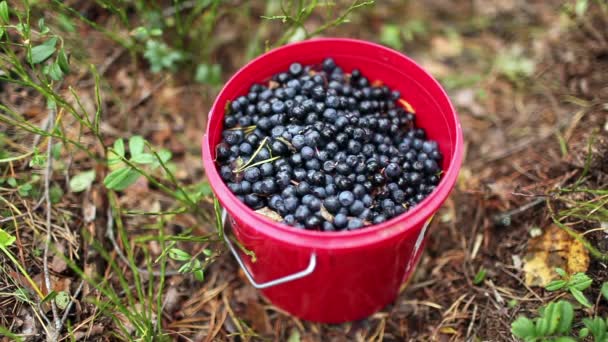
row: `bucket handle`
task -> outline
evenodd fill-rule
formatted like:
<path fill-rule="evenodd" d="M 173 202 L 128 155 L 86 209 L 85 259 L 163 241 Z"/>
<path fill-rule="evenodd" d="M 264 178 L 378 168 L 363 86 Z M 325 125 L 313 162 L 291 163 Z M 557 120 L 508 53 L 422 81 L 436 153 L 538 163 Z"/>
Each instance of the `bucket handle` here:
<path fill-rule="evenodd" d="M 223 233 L 224 240 L 239 265 L 245 274 L 252 286 L 257 289 L 263 289 L 275 286 L 305 277 L 313 273 L 316 267 L 316 253 L 312 252 L 310 256 L 309 263 L 307 267 L 304 270 L 281 277 L 276 279 L 261 283 L 256 282 L 249 270 L 245 265 L 233 243 L 228 236 L 226 229 L 227 218 L 227 214 L 226 210 L 222 210 L 222 223 L 224 227 L 224 235 Z"/>

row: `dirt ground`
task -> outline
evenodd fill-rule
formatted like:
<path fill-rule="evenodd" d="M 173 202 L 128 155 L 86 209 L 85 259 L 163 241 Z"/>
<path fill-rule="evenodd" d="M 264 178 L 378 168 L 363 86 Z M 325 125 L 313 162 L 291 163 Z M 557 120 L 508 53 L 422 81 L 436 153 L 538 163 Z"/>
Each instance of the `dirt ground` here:
<path fill-rule="evenodd" d="M 608 190 L 608 16 L 593 0 L 582 17 L 568 12 L 575 2 L 508 0 L 458 2 L 435 0 L 425 2 L 377 1 L 372 8 L 357 12 L 352 21 L 327 31 L 324 35 L 360 38 L 380 42 L 383 25 L 390 22 L 407 28 L 414 36 L 403 40 L 401 50 L 430 71 L 445 86 L 459 114 L 465 136 L 465 158 L 456 187 L 431 225 L 428 245 L 415 274 L 394 303 L 365 320 L 332 326 L 302 321 L 272 306 L 251 286 L 223 245 L 213 241 L 180 243 L 180 247 L 193 253 L 207 246 L 218 256 L 207 268 L 202 283 L 185 274 L 166 277 L 161 323 L 172 339 L 187 341 L 259 340 L 300 341 L 512 341 L 511 324 L 519 314 L 532 315 L 542 304 L 561 295 L 528 285 L 522 264 L 536 230 L 549 231 L 556 213 L 573 207 L 569 201 L 594 201 L 591 195 L 562 194 L 559 189 L 575 186 Z M 185 72 L 152 74 L 144 60 L 89 26 L 78 25 L 78 32 L 65 40 L 83 50 L 77 60 L 95 63 L 103 80 L 103 121 L 100 127 L 109 146 L 115 138 L 140 134 L 153 144 L 173 151 L 177 179 L 186 185 L 204 180 L 199 141 L 206 125 L 206 114 L 219 88 L 195 83 Z M 98 175 L 90 190 L 80 193 L 67 192 L 53 208 L 54 222 L 58 227 L 53 238 L 58 250 L 87 270 L 94 270 L 118 287 L 118 280 L 111 275 L 121 271 L 130 280 L 134 275 L 120 259 L 107 236 L 109 200 L 102 182 L 105 168 L 83 153 L 74 153 L 68 162 L 73 170 L 96 168 Z M 276 37 L 282 29 L 280 21 L 264 22 L 257 6 L 247 13 L 227 14 L 216 24 L 211 58 L 222 65 L 224 81 L 250 58 L 247 51 L 252 36 L 238 34 L 253 28 L 264 30 L 263 36 Z M 0 224 L 16 221 L 18 241 L 11 249 L 35 280 L 41 285 L 45 211 L 36 198 L 25 198 L 2 187 L 0 192 L 25 214 L 15 218 L 0 206 Z M 0 325 L 30 340 L 44 340 L 44 332 L 31 307 L 11 294 L 26 283 L 9 261 L 0 253 L 4 274 L 0 276 Z M 95 341 L 115 340 L 113 322 L 85 297 L 101 297 L 94 287 L 84 283 L 68 316 L 75 339 Z M 117 194 L 116 201 L 126 210 L 154 211 L 158 207 L 169 208 L 172 200 L 143 178 L 133 186 Z M 7 83 L 0 94 L 0 102 L 9 104 L 32 122 L 42 125 L 46 117 L 44 99 L 29 90 Z M 164 223 L 166 234 L 177 234 L 190 228 L 195 236 L 214 233 L 213 220 L 201 220 L 192 214 L 177 214 Z M 56 289 L 76 293 L 81 278 L 52 251 L 51 270 Z M 606 231 L 598 228 L 598 221 L 567 217 L 563 222 L 576 231 L 594 230 L 585 236 L 600 252 L 608 250 Z M 95 108 L 94 83 L 85 66 L 65 80 L 79 90 L 85 107 Z M 599 296 L 599 284 L 608 280 L 608 264 L 592 254 L 587 270 L 595 284 L 587 293 L 594 303 Z M 145 215 L 124 215 L 123 224 L 130 237 L 144 236 L 156 220 Z M 109 12 L 90 3 L 80 9 L 101 26 L 110 27 L 115 24 Z M 38 143 L 33 135 L 2 124 L 0 128 L 18 145 L 30 147 Z M 0 171 L 22 177 L 41 171 L 31 170 L 23 161 L 0 165 Z M 107 249 L 112 260 L 117 260 L 118 270 L 110 268 L 92 242 Z M 162 249 L 155 240 L 145 245 L 154 259 Z M 68 176 L 56 171 L 53 182 L 65 189 Z M 213 203 L 210 197 L 203 200 L 202 207 L 212 217 Z M 63 129 L 77 135 L 76 124 L 65 119 Z M 607 315 L 608 306 L 600 301 L 593 314 Z M 480 269 L 486 269 L 485 279 L 474 281 Z M 411 23 L 422 23 L 424 29 L 416 32 Z M 145 247 L 132 243 L 140 254 Z M 179 265 L 170 262 L 168 268 L 175 269 Z M 318 25 L 314 16 L 309 25 Z"/>

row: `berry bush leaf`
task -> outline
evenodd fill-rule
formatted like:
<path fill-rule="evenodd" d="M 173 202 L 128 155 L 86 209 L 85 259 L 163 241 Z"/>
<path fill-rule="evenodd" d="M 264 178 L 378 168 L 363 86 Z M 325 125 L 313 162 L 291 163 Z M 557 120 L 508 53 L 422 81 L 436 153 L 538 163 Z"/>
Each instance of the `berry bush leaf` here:
<path fill-rule="evenodd" d="M 486 276 L 486 271 L 484 268 L 480 268 L 473 281 L 474 286 L 475 285 L 478 285 L 482 283 L 484 280 Z"/>
<path fill-rule="evenodd" d="M 136 135 L 129 139 L 129 147 L 130 153 L 132 157 L 136 157 L 142 154 L 144 149 L 145 143 L 145 141 L 142 136 Z"/>
<path fill-rule="evenodd" d="M 95 179 L 95 170 L 88 170 L 90 171 L 85 171 L 78 174 L 71 178 L 69 184 L 70 190 L 73 192 L 81 192 L 89 188 Z"/>
<path fill-rule="evenodd" d="M 45 70 L 45 74 L 46 74 L 54 80 L 57 81 L 61 80 L 63 78 L 64 74 L 61 68 L 57 62 L 50 64 Z"/>
<path fill-rule="evenodd" d="M 31 62 L 34 64 L 38 64 L 48 59 L 56 50 L 55 46 L 57 42 L 57 38 L 53 37 L 42 44 L 34 47 L 31 50 Z"/>
<path fill-rule="evenodd" d="M 566 277 L 567 275 L 566 271 L 564 269 L 560 268 L 557 268 L 555 269 L 556 273 L 562 277 Z"/>
<path fill-rule="evenodd" d="M 0 228 L 0 247 L 6 248 L 13 244 L 16 240 L 15 236 L 12 235 Z"/>
<path fill-rule="evenodd" d="M 534 324 L 532 320 L 524 316 L 519 316 L 511 325 L 511 331 L 513 335 L 519 338 L 527 340 L 537 337 Z"/>
<path fill-rule="evenodd" d="M 571 288 L 575 288 L 580 291 L 583 291 L 589 287 L 592 283 L 592 279 L 584 273 L 579 272 L 571 276 L 571 277 L 568 283 L 568 287 Z"/>
<path fill-rule="evenodd" d="M 61 48 L 57 56 L 57 63 L 63 73 L 65 74 L 69 73 L 70 70 L 69 65 L 69 61 L 67 56 L 63 48 Z"/>
<path fill-rule="evenodd" d="M 65 310 L 69 304 L 71 300 L 69 295 L 68 293 L 64 291 L 59 291 L 61 292 L 58 292 L 55 298 L 55 302 L 58 308 L 62 310 Z"/>
<path fill-rule="evenodd" d="M 195 74 L 195 81 L 202 84 L 217 85 L 221 84 L 221 66 L 218 64 L 211 64 L 213 65 L 205 64 L 198 64 Z"/>
<path fill-rule="evenodd" d="M 204 273 L 202 269 L 198 269 L 193 272 L 195 279 L 199 281 L 203 281 L 204 279 Z"/>
<path fill-rule="evenodd" d="M 561 334 L 565 334 L 569 333 L 571 329 L 574 316 L 574 311 L 572 306 L 569 302 L 565 301 L 560 301 L 557 303 L 558 311 L 558 323 L 555 329 L 555 333 Z"/>
<path fill-rule="evenodd" d="M 601 293 L 606 300 L 608 300 L 608 282 L 604 282 L 601 287 Z"/>
<path fill-rule="evenodd" d="M 584 325 L 593 336 L 595 341 L 606 341 L 607 333 L 606 329 L 607 329 L 606 323 L 603 318 L 597 317 L 592 318 L 583 318 L 582 321 Z"/>
<path fill-rule="evenodd" d="M 176 248 L 171 248 L 168 253 L 169 257 L 174 260 L 179 261 L 186 261 L 191 259 L 191 258 L 190 254 L 180 249 Z"/>
<path fill-rule="evenodd" d="M 131 161 L 138 164 L 154 164 L 157 160 L 154 155 L 147 153 L 142 153 L 131 158 Z"/>
<path fill-rule="evenodd" d="M 104 184 L 107 188 L 112 190 L 121 191 L 125 189 L 129 186 L 136 182 L 140 176 L 139 172 L 129 167 L 124 167 L 113 171 L 104 178 Z"/>
<path fill-rule="evenodd" d="M 593 306 L 581 291 L 576 288 L 572 287 L 571 286 L 570 291 L 571 293 L 576 300 L 582 305 L 586 307 L 590 308 Z"/>
<path fill-rule="evenodd" d="M 567 281 L 563 280 L 555 280 L 551 282 L 544 288 L 548 291 L 555 291 L 561 289 L 565 287 L 567 283 Z"/>
<path fill-rule="evenodd" d="M 8 24 L 10 19 L 9 16 L 9 12 L 8 5 L 6 1 L 1 1 L 0 4 L 0 18 L 2 19 L 3 23 Z"/>
<path fill-rule="evenodd" d="M 108 165 L 110 166 L 119 164 L 122 162 L 121 157 L 124 158 L 125 154 L 125 148 L 123 139 L 118 139 L 114 142 L 113 146 L 113 150 L 109 152 L 108 157 Z"/>

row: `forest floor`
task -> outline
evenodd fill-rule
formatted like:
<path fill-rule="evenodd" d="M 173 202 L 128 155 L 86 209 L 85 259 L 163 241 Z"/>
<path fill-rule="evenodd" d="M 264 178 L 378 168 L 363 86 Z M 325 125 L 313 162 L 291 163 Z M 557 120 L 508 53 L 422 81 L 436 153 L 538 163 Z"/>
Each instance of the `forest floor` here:
<path fill-rule="evenodd" d="M 542 287 L 555 278 L 554 267 L 561 267 L 569 273 L 584 272 L 594 281 L 585 294 L 593 308 L 577 308 L 574 332 L 581 328 L 580 318 L 608 314 L 608 303 L 600 297 L 600 285 L 608 280 L 608 184 L 608 10 L 596 1 L 485 1 L 455 2 L 437 0 L 421 2 L 381 1 L 352 12 L 349 22 L 328 29 L 322 35 L 360 38 L 387 44 L 399 49 L 428 69 L 447 89 L 463 124 L 466 154 L 456 187 L 430 226 L 429 241 L 415 274 L 393 304 L 362 321 L 333 325 L 304 322 L 272 306 L 251 285 L 215 233 L 214 207 L 200 159 L 200 139 L 206 127 L 206 114 L 222 82 L 270 43 L 279 41 L 285 24 L 260 18 L 268 10 L 258 2 L 230 1 L 231 5 L 201 12 L 202 19 L 215 9 L 218 14 L 210 25 L 197 21 L 200 40 L 185 43 L 192 59 L 173 71 L 154 72 L 141 50 L 125 45 L 138 23 L 151 20 L 136 9 L 120 12 L 88 2 L 65 1 L 91 23 L 69 17 L 77 15 L 56 4 L 38 4 L 32 15 L 60 28 L 72 69 L 53 89 L 71 105 L 90 115 L 90 126 L 60 108 L 54 112 L 37 89 L 5 80 L 0 86 L 0 201 L 0 335 L 0 340 L 44 340 L 53 335 L 60 339 L 102 341 L 164 334 L 175 340 L 382 341 L 512 341 L 511 324 L 519 315 L 534 316 L 542 305 L 559 298 L 574 300 L 564 292 L 548 292 Z M 122 191 L 111 191 L 103 181 L 109 170 L 103 158 L 116 139 L 142 135 L 150 145 L 170 151 L 174 179 L 164 178 L 157 169 Z M 168 246 L 179 247 L 190 261 L 201 259 L 205 280 L 197 280 L 197 273 L 175 273 L 185 261 L 167 255 Z M 221 76 L 212 68 L 197 70 L 212 81 L 201 82 L 195 74 L 196 58 L 221 64 Z M 326 18 L 315 12 L 306 23 L 307 28 L 319 27 Z M 195 211 L 185 203 L 180 186 L 197 199 Z M 57 131 L 47 155 L 48 133 L 53 125 Z M 66 313 L 60 333 L 54 334 L 53 324 Z M 161 13 L 170 17 L 178 9 L 168 6 Z M 3 58 L 0 77 L 10 73 Z M 79 94 L 80 104 L 74 100 L 68 86 Z M 9 118 L 7 107 L 20 116 Z M 80 142 L 82 150 L 65 139 Z M 4 231 L 15 240 L 8 243 Z M 40 128 L 33 131 L 24 122 Z"/>

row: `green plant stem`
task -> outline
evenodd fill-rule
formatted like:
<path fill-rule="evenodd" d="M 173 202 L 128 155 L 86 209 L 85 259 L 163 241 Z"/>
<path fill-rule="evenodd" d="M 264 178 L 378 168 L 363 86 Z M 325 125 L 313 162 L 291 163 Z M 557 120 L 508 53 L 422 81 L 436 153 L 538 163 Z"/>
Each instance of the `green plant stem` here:
<path fill-rule="evenodd" d="M 27 280 L 30 285 L 34 290 L 39 297 L 40 300 L 44 299 L 45 296 L 37 285 L 32 279 L 26 271 L 19 263 L 18 261 L 13 255 L 10 251 L 3 246 L 0 245 L 0 250 L 13 262 L 20 272 Z"/>
<path fill-rule="evenodd" d="M 552 217 L 553 222 L 560 228 L 567 232 L 569 235 L 581 243 L 589 252 L 593 257 L 603 262 L 608 262 L 608 254 L 604 253 L 600 251 L 589 242 L 584 236 L 570 228 L 560 222 L 554 217 Z"/>

